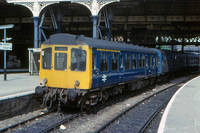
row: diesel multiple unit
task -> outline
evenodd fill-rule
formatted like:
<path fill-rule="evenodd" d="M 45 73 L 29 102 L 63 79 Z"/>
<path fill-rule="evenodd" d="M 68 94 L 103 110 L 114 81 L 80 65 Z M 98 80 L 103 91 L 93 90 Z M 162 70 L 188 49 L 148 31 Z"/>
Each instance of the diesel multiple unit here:
<path fill-rule="evenodd" d="M 133 45 L 89 38 L 83 36 L 79 36 L 66 34 L 58 34 L 50 36 L 52 37 L 43 43 L 41 47 L 40 76 L 39 75 L 40 86 L 36 87 L 36 94 L 43 96 L 43 104 L 49 108 L 56 107 L 60 108 L 61 105 L 73 106 L 77 106 L 87 110 L 93 105 L 98 104 L 96 103 L 106 101 L 110 96 L 118 94 L 124 91 L 131 91 L 142 88 L 150 84 L 150 85 L 155 83 L 165 81 L 170 75 L 187 71 L 196 71 L 199 67 L 199 56 L 194 54 L 189 54 L 177 52 L 164 51 L 156 49 L 147 48 Z"/>

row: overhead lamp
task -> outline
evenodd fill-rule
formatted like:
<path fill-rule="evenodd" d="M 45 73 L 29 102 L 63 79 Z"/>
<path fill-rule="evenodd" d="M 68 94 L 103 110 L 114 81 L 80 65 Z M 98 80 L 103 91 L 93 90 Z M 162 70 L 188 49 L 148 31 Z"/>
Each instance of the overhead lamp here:
<path fill-rule="evenodd" d="M 14 25 L 12 24 L 10 25 L 2 25 L 0 26 L 0 30 L 3 29 L 9 29 L 14 27 Z"/>
<path fill-rule="evenodd" d="M 9 41 L 13 38 L 9 37 L 11 38 L 6 38 L 6 41 Z M 5 39 L 2 39 L 3 43 Z"/>

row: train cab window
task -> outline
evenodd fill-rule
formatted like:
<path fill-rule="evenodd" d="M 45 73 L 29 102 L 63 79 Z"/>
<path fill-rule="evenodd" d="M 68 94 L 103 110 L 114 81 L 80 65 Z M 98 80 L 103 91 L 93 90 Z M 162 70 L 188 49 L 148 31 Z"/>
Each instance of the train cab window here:
<path fill-rule="evenodd" d="M 132 68 L 135 69 L 137 69 L 137 55 L 135 54 L 133 54 L 132 64 Z"/>
<path fill-rule="evenodd" d="M 96 69 L 96 54 L 92 54 L 92 68 L 93 70 Z"/>
<path fill-rule="evenodd" d="M 125 68 L 126 70 L 132 68 L 130 67 L 131 63 L 131 55 L 130 54 L 126 54 L 125 63 Z"/>
<path fill-rule="evenodd" d="M 101 52 L 100 55 L 100 59 L 101 57 L 100 62 L 100 71 L 103 72 L 108 71 L 109 65 L 109 57 L 108 53 L 104 52 Z"/>
<path fill-rule="evenodd" d="M 112 71 L 114 71 L 118 70 L 119 66 L 118 68 L 119 62 L 119 54 L 117 53 L 112 53 Z"/>
<path fill-rule="evenodd" d="M 55 53 L 54 59 L 55 61 L 54 60 L 55 67 L 54 65 L 55 70 L 66 70 L 67 68 L 67 53 Z"/>
<path fill-rule="evenodd" d="M 42 50 L 42 68 L 45 69 L 51 69 L 51 65 L 52 55 L 52 49 L 50 48 L 46 48 Z"/>
<path fill-rule="evenodd" d="M 74 71 L 85 71 L 86 69 L 86 51 L 81 49 L 76 48 L 72 48 L 71 51 L 71 70 Z"/>

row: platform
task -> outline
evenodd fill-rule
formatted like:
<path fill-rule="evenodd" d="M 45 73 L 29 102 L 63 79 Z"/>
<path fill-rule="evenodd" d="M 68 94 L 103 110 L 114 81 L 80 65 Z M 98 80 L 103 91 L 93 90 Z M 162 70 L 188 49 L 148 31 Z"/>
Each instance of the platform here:
<path fill-rule="evenodd" d="M 200 76 L 193 79 L 188 82 L 178 90 L 172 98 L 167 106 L 162 118 L 161 121 L 158 131 L 158 133 L 200 133 Z"/>
<path fill-rule="evenodd" d="M 7 79 L 8 80 L 4 81 L 4 75 L 2 74 L 0 74 L 0 101 L 2 100 L 6 100 L 6 99 L 18 97 L 26 95 L 33 94 L 35 91 L 35 87 L 38 86 L 39 82 L 39 76 L 33 75 L 30 76 L 29 73 L 18 73 L 16 74 L 7 74 Z"/>

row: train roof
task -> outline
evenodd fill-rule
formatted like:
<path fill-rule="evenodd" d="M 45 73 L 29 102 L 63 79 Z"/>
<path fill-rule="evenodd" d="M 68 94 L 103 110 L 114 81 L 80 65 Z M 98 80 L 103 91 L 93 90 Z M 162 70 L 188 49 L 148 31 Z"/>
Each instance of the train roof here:
<path fill-rule="evenodd" d="M 179 51 L 173 51 L 165 50 L 157 49 L 153 49 L 163 55 L 171 55 L 178 54 L 181 55 L 179 54 L 185 55 L 186 53 Z"/>
<path fill-rule="evenodd" d="M 109 41 L 96 39 L 86 37 L 82 36 L 73 35 L 67 34 L 54 34 L 56 35 L 51 35 L 49 39 L 42 44 L 59 45 L 80 45 L 80 44 L 84 45 L 88 45 L 90 47 L 102 49 L 120 50 L 123 51 L 133 52 L 142 53 L 156 54 L 158 53 L 154 50 L 150 48 L 147 48 L 134 45 L 130 44 L 121 43 Z"/>

